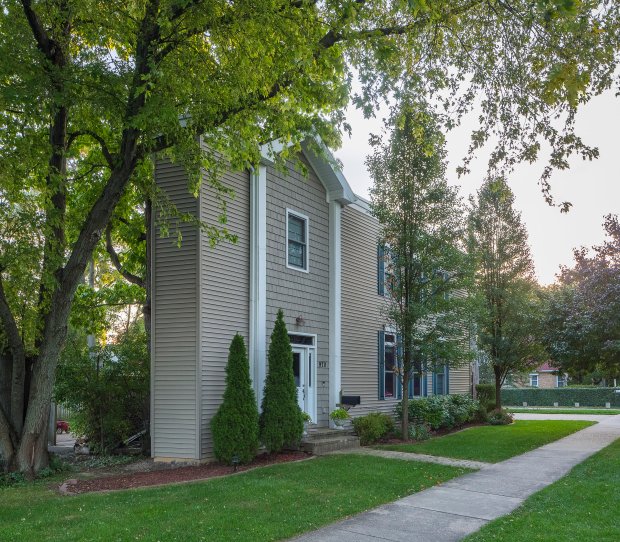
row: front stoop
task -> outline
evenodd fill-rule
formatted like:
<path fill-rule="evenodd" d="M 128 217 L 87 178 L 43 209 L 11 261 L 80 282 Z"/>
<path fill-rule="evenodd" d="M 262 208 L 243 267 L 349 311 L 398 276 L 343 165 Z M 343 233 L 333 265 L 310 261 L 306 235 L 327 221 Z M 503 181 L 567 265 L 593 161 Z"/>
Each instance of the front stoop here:
<path fill-rule="evenodd" d="M 324 455 L 335 451 L 359 448 L 360 444 L 359 438 L 352 431 L 323 428 L 310 429 L 307 436 L 302 439 L 300 447 L 303 451 L 317 455 Z"/>

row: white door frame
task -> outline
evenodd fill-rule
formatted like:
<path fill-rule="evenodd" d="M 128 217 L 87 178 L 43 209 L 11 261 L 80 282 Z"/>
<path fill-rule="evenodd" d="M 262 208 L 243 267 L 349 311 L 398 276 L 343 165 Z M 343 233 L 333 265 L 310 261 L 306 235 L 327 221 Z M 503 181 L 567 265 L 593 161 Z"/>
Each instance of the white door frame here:
<path fill-rule="evenodd" d="M 312 418 L 313 423 L 317 423 L 317 347 L 317 338 L 316 334 L 299 333 L 290 333 L 289 335 L 297 336 L 312 337 L 312 345 L 306 345 L 291 343 L 292 351 L 300 353 L 300 386 L 304 394 L 302 401 L 298 400 L 300 407 L 303 403 L 302 409 Z"/>

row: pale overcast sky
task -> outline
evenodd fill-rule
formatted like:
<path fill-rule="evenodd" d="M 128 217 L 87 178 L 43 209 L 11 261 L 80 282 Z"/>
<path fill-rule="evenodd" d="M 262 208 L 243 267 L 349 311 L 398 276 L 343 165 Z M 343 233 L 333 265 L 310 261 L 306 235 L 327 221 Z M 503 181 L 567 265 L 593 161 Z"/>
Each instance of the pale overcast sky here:
<path fill-rule="evenodd" d="M 555 172 L 551 180 L 555 201 L 570 201 L 573 205 L 569 213 L 561 214 L 558 208 L 548 207 L 542 196 L 537 182 L 544 166 L 543 160 L 535 165 L 520 165 L 508 180 L 515 194 L 517 206 L 527 227 L 538 278 L 541 284 L 551 284 L 562 263 L 572 265 L 572 248 L 580 246 L 589 246 L 600 243 L 604 237 L 602 226 L 604 214 L 620 214 L 620 139 L 617 126 L 620 119 L 620 100 L 611 91 L 594 99 L 578 113 L 577 132 L 586 143 L 599 148 L 600 156 L 598 160 L 586 162 L 578 158 L 573 159 L 570 170 Z M 354 191 L 367 199 L 371 181 L 364 165 L 365 158 L 371 151 L 368 141 L 369 133 L 379 133 L 382 125 L 379 119 L 366 120 L 359 111 L 349 108 L 347 118 L 353 129 L 352 137 L 344 136 L 343 147 L 334 153 L 343 162 L 343 172 Z M 458 180 L 455 169 L 467 150 L 471 129 L 476 127 L 474 115 L 469 117 L 459 129 L 448 134 L 448 179 L 451 184 L 460 185 L 463 196 L 475 193 L 482 181 L 486 168 L 486 160 L 482 155 L 471 166 L 472 173 Z"/>

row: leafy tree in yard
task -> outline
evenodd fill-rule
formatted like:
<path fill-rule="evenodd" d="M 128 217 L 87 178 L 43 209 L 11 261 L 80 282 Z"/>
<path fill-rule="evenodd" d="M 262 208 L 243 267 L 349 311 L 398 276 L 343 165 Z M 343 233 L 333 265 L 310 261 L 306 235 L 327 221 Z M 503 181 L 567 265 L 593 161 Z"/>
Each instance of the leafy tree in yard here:
<path fill-rule="evenodd" d="M 89 349 L 86 344 L 85 333 L 72 329 L 58 366 L 55 393 L 56 400 L 70 407 L 75 413 L 75 431 L 88 437 L 91 448 L 99 453 L 107 453 L 128 437 L 142 430 L 148 430 L 149 420 L 149 407 L 150 363 L 146 347 L 145 332 L 140 321 L 118 337 L 114 343 Z"/>
<path fill-rule="evenodd" d="M 496 409 L 501 408 L 501 387 L 509 373 L 518 372 L 536 364 L 545 355 L 540 342 L 541 304 L 538 288 L 533 278 L 533 264 L 531 259 L 526 230 L 519 213 L 514 209 L 514 196 L 504 179 L 492 179 L 486 181 L 478 192 L 476 201 L 472 197 L 472 208 L 470 216 L 470 251 L 475 261 L 476 284 L 483 299 L 484 306 L 480 312 L 477 331 L 480 346 L 486 353 L 493 370 L 496 390 Z"/>
<path fill-rule="evenodd" d="M 301 439 L 303 432 L 303 419 L 301 410 L 298 405 L 297 394 L 293 371 L 293 355 L 284 319 L 283 311 L 279 309 L 271 338 L 268 353 L 268 372 L 265 383 L 260 420 L 260 440 L 270 452 L 279 452 L 286 446 L 298 443 Z"/>
<path fill-rule="evenodd" d="M 217 459 L 229 464 L 236 455 L 242 463 L 248 463 L 255 457 L 259 444 L 259 416 L 254 392 L 252 386 L 249 371 L 249 363 L 245 345 L 242 335 L 236 334 L 231 343 L 226 371 L 226 387 L 222 403 L 211 422 L 214 446 L 214 453 Z"/>
<path fill-rule="evenodd" d="M 80 0 L 2 0 L 0 7 L 0 140 L 0 207 L 18 208 L 25 228 L 15 239 L 21 248 L 18 260 L 0 253 L 0 319 L 12 365 L 11 408 L 0 408 L 0 454 L 9 468 L 33 474 L 47 464 L 45 432 L 57 363 L 64 344 L 74 296 L 96 247 L 128 189 L 140 186 L 166 231 L 166 218 L 196 221 L 175 211 L 151 183 L 152 156 L 163 153 L 184 163 L 190 176 L 189 189 L 195 194 L 202 166 L 221 196 L 224 214 L 228 191 L 217 175 L 223 163 L 239 169 L 258 163 L 260 144 L 278 139 L 292 144 L 280 158 L 287 158 L 308 134 L 319 134 L 329 146 L 337 143 L 353 72 L 359 73 L 362 89 L 352 100 L 369 115 L 380 99 L 392 92 L 424 96 L 440 94 L 454 115 L 446 121 L 452 125 L 481 97 L 483 127 L 473 135 L 472 152 L 484 143 L 495 125 L 501 141 L 492 163 L 535 159 L 541 138 L 552 146 L 552 167 L 565 167 L 567 155 L 576 152 L 591 158 L 597 154 L 572 134 L 576 107 L 612 84 L 617 58 L 618 3 L 580 2 L 486 2 L 478 0 L 385 3 L 378 0 L 316 1 L 131 0 L 121 4 Z M 214 241 L 231 238 L 223 223 L 200 225 Z M 551 121 L 559 115 L 566 121 L 559 128 Z M 22 310 L 21 299 L 28 299 L 28 310 Z M 206 146 L 198 147 L 198 134 Z"/>
<path fill-rule="evenodd" d="M 548 290 L 545 325 L 546 341 L 553 360 L 576 381 L 581 381 L 586 374 L 598 373 L 600 378 L 614 379 L 620 377 L 620 287 L 620 226 L 617 216 L 607 215 L 603 224 L 607 238 L 604 243 L 589 250 L 583 248 L 574 250 L 575 265 L 571 268 L 563 266 L 559 285 Z"/>
<path fill-rule="evenodd" d="M 397 334 L 400 344 L 396 370 L 400 376 L 402 391 L 402 435 L 405 440 L 408 435 L 408 397 L 409 383 L 415 373 L 421 374 L 429 366 L 458 365 L 469 359 L 468 336 L 468 294 L 471 284 L 468 262 L 464 248 L 463 207 L 457 188 L 448 186 L 445 176 L 445 143 L 434 116 L 421 106 L 405 105 L 394 120 L 394 129 L 387 144 L 382 145 L 366 162 L 374 183 L 371 192 L 371 208 L 381 225 L 379 244 L 384 247 L 387 291 L 384 314 L 387 322 Z"/>

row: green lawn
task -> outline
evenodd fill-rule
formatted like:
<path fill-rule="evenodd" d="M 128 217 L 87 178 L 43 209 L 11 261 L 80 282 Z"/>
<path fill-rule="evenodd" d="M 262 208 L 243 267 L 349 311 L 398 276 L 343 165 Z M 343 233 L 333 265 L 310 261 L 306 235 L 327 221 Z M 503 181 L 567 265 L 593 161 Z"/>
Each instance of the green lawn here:
<path fill-rule="evenodd" d="M 582 541 L 613 542 L 620 540 L 620 528 L 618 522 L 618 511 L 620 507 L 620 440 L 617 441 L 576 467 L 565 477 L 527 499 L 521 507 L 511 514 L 494 521 L 466 539 L 467 542 L 486 542 L 495 541 L 528 542 L 534 541 L 549 542 Z"/>
<path fill-rule="evenodd" d="M 513 413 L 526 413 L 549 414 L 572 414 L 595 415 L 616 415 L 620 414 L 620 409 L 592 409 L 568 407 L 549 407 L 545 408 L 539 407 L 526 408 L 522 407 L 507 407 L 507 410 Z"/>
<path fill-rule="evenodd" d="M 467 470 L 428 464 L 354 455 L 339 455 L 263 468 L 234 476 L 201 482 L 156 488 L 69 497 L 60 497 L 48 489 L 49 481 L 27 486 L 0 489 L 0 540 L 14 541 L 23 540 L 52 541 L 64 540 L 101 541 L 149 540 L 156 541 L 262 541 L 283 539 L 399 498 L 468 472 Z"/>
<path fill-rule="evenodd" d="M 411 444 L 384 445 L 380 448 L 413 453 L 421 453 L 439 456 L 495 463 L 529 451 L 578 431 L 595 423 L 588 421 L 546 421 L 529 421 L 517 421 L 511 425 L 497 426 L 481 426 L 471 428 L 445 436 L 433 438 L 419 443 Z"/>

